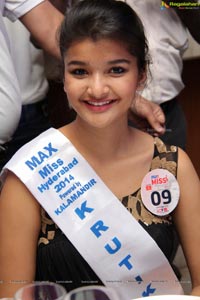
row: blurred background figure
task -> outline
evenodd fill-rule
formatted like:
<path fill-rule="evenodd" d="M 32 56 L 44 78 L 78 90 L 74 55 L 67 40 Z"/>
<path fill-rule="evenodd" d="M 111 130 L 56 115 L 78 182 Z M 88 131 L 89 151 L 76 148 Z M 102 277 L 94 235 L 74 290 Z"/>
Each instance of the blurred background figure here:
<path fill-rule="evenodd" d="M 16 73 L 19 82 L 22 100 L 22 109 L 20 121 L 16 130 L 11 140 L 7 144 L 7 150 L 5 154 L 5 161 L 1 161 L 1 164 L 5 164 L 19 148 L 42 132 L 50 127 L 50 123 L 48 113 L 48 104 L 47 95 L 49 87 L 45 74 L 43 50 L 36 48 L 30 40 L 30 33 L 20 21 L 12 22 L 8 19 L 4 18 L 5 25 L 9 36 L 11 49 L 14 56 L 14 61 Z M 10 123 L 10 120 L 6 121 Z"/>
<path fill-rule="evenodd" d="M 182 79 L 183 61 L 183 55 L 188 47 L 188 29 L 198 42 L 200 42 L 200 35 L 198 29 L 200 25 L 200 10 L 176 10 L 172 8 L 164 8 L 162 9 L 160 0 L 148 0 L 144 1 L 138 0 L 127 0 L 126 2 L 137 12 L 144 25 L 147 38 L 149 45 L 151 60 L 148 82 L 140 94 L 137 97 L 149 100 L 160 105 L 165 114 L 166 120 L 166 132 L 161 138 L 166 143 L 176 145 L 184 149 L 186 148 L 186 120 L 182 109 L 177 99 L 177 97 L 184 88 L 184 84 Z"/>
<path fill-rule="evenodd" d="M 22 106 L 39 101 L 40 103 L 37 107 L 42 106 L 39 98 L 42 94 L 36 96 L 36 98 L 32 97 L 24 91 L 24 96 L 22 100 L 21 89 L 26 83 L 23 78 L 31 70 L 29 69 L 27 73 L 22 72 L 26 66 L 26 59 L 33 59 L 29 56 L 24 57 L 21 65 L 17 63 L 19 52 L 18 54 L 16 49 L 12 44 L 12 36 L 10 41 L 4 22 L 3 15 L 13 21 L 19 19 L 28 29 L 43 49 L 44 49 L 59 58 L 59 51 L 56 42 L 56 33 L 63 17 L 63 16 L 49 1 L 37 0 L 15 0 L 11 1 L 7 0 L 2 0 L 0 3 L 0 58 L 1 62 L 0 67 L 0 125 L 0 169 L 18 148 L 22 144 L 27 141 L 26 137 L 27 133 L 25 133 L 23 137 L 20 132 L 16 134 L 16 130 L 21 130 L 17 127 L 20 120 L 22 126 L 25 108 Z M 12 145 L 10 143 L 15 133 L 16 136 Z M 15 36 L 15 42 L 20 38 L 20 34 L 17 34 L 17 40 Z M 23 52 L 26 55 L 24 48 L 19 50 Z M 19 83 L 19 78 L 21 78 L 21 83 Z"/>

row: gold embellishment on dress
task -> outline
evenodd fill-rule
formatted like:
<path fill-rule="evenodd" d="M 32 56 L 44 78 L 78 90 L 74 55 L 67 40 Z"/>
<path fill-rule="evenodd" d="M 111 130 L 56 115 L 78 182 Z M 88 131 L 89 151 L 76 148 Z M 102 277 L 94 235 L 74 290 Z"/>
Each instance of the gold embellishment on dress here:
<path fill-rule="evenodd" d="M 166 169 L 170 172 L 175 176 L 176 176 L 177 166 L 176 162 L 172 161 L 167 161 L 165 157 L 160 159 L 160 157 L 156 156 L 158 157 L 156 157 L 152 160 L 151 167 L 152 170 L 155 169 L 159 168 Z"/>
<path fill-rule="evenodd" d="M 38 245 L 43 244 L 47 245 L 49 243 L 48 239 L 47 239 L 43 237 L 41 237 L 38 242 Z"/>
<path fill-rule="evenodd" d="M 59 228 L 57 226 L 49 216 L 45 214 L 47 213 L 45 211 L 42 207 L 41 209 L 41 223 L 42 223 L 41 227 L 43 234 L 47 234 L 47 225 L 55 225 L 55 229 Z"/>
<path fill-rule="evenodd" d="M 175 146 L 170 146 L 168 150 L 167 147 L 162 140 L 157 137 L 154 138 L 154 143 L 157 147 L 159 153 L 164 153 L 164 152 L 166 153 L 171 152 L 175 152 L 177 151 L 177 147 Z"/>
<path fill-rule="evenodd" d="M 134 217 L 137 221 L 141 221 L 147 225 L 162 223 L 165 223 L 170 224 L 171 222 L 171 217 L 167 216 L 162 217 L 158 217 L 154 215 L 146 209 L 142 202 L 141 197 L 141 191 L 139 190 L 136 196 L 129 195 L 128 198 L 127 206 L 126 207 L 128 210 Z"/>
<path fill-rule="evenodd" d="M 49 240 L 53 240 L 55 235 L 55 231 L 48 231 L 47 236 L 48 241 Z"/>
<path fill-rule="evenodd" d="M 42 231 L 45 235 L 46 231 L 47 224 L 48 225 L 52 225 L 54 223 L 51 219 L 46 216 L 46 213 L 44 209 L 42 207 L 41 212 L 41 217 L 42 227 Z"/>
<path fill-rule="evenodd" d="M 171 146 L 165 145 L 161 139 L 157 138 L 154 139 L 154 144 L 155 144 L 160 155 L 153 158 L 151 165 L 151 170 L 158 168 L 166 169 L 170 172 L 176 177 L 177 173 L 177 167 L 176 156 L 174 156 L 178 149 L 176 146 Z"/>

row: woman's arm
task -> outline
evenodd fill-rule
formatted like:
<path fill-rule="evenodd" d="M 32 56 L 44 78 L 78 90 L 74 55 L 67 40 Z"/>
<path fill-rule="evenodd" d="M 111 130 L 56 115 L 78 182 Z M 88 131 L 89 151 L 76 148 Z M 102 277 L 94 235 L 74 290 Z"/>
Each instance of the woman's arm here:
<path fill-rule="evenodd" d="M 200 184 L 199 179 L 195 170 L 190 160 L 185 152 L 179 149 L 178 168 L 178 174 L 177 178 L 180 186 L 180 200 L 174 214 L 174 218 L 175 224 L 177 228 L 182 246 L 186 259 L 191 276 L 193 289 L 191 294 L 200 296 L 200 257 L 199 253 L 200 245 Z"/>
<path fill-rule="evenodd" d="M 40 207 L 38 203 L 20 180 L 13 174 L 9 173 L 2 191 L 0 199 L 0 246 L 0 298 L 5 297 L 13 297 L 14 293 L 22 286 L 34 280 L 35 275 L 35 271 L 37 243 L 40 226 Z"/>

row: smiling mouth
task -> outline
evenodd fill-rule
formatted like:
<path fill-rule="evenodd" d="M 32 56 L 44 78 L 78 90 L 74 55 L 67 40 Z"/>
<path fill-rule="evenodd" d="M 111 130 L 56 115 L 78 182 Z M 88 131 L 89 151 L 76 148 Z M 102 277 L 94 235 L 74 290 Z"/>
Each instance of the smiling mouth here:
<path fill-rule="evenodd" d="M 108 105 L 116 101 L 114 100 L 108 100 L 104 101 L 84 101 L 89 105 L 98 107 Z"/>

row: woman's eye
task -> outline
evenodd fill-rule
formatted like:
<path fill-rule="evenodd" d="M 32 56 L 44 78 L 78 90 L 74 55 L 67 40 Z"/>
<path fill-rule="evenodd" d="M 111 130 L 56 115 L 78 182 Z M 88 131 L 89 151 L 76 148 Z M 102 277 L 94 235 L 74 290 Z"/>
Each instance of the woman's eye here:
<path fill-rule="evenodd" d="M 83 69 L 75 69 L 71 71 L 71 74 L 78 76 L 82 76 L 87 74 L 87 71 Z"/>
<path fill-rule="evenodd" d="M 121 74 L 125 72 L 125 69 L 122 67 L 114 67 L 111 69 L 111 73 L 114 74 Z"/>

